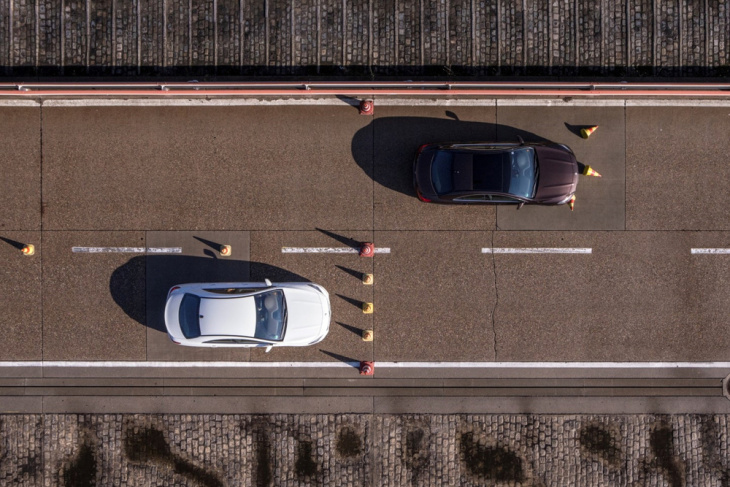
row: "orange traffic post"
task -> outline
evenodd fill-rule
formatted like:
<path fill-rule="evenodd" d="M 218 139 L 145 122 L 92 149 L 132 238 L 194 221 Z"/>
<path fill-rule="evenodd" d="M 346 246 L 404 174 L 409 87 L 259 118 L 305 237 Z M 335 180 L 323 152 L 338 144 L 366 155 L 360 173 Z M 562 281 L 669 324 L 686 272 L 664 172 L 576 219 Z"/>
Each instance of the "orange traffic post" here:
<path fill-rule="evenodd" d="M 363 244 L 362 242 L 359 252 L 359 256 L 364 257 L 373 257 L 375 250 L 374 244 L 370 242 L 364 242 Z"/>
<path fill-rule="evenodd" d="M 35 249 L 34 245 L 30 244 L 26 244 L 22 247 L 21 251 L 23 255 L 30 256 L 34 255 L 35 251 Z"/>
<path fill-rule="evenodd" d="M 591 134 L 597 130 L 598 126 L 596 124 L 595 126 L 587 127 L 582 128 L 580 132 L 581 132 L 581 136 L 585 139 L 587 139 Z"/>
<path fill-rule="evenodd" d="M 586 165 L 582 173 L 583 175 L 590 176 L 600 177 L 602 176 L 589 165 Z"/>
<path fill-rule="evenodd" d="M 374 275 L 372 274 L 366 273 L 362 275 L 362 281 L 364 285 L 372 285 L 374 282 Z"/>
<path fill-rule="evenodd" d="M 221 245 L 219 252 L 222 257 L 227 257 L 231 255 L 231 251 L 232 251 L 231 245 Z"/>
<path fill-rule="evenodd" d="M 368 361 L 362 361 L 360 362 L 359 371 L 360 375 L 374 375 L 374 362 Z"/>
<path fill-rule="evenodd" d="M 374 104 L 373 100 L 362 100 L 359 105 L 359 112 L 361 115 L 372 116 L 374 113 Z"/>
<path fill-rule="evenodd" d="M 574 194 L 569 201 L 568 203 L 571 211 L 575 210 L 574 209 L 574 205 L 576 198 L 576 197 Z"/>
<path fill-rule="evenodd" d="M 374 335 L 373 330 L 363 330 L 362 333 L 362 341 L 369 342 L 373 341 Z"/>

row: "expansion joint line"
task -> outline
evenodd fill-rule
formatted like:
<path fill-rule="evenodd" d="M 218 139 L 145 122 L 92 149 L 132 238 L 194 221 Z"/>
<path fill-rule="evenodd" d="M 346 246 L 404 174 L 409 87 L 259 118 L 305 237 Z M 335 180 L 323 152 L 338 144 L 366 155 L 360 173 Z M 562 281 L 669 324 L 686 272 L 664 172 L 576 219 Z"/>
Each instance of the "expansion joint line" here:
<path fill-rule="evenodd" d="M 499 296 L 497 282 L 496 257 L 495 252 L 492 252 L 492 258 L 494 281 L 495 296 L 495 300 L 494 305 L 492 311 L 492 328 L 493 340 L 494 361 L 497 362 L 497 350 L 496 327 L 496 312 L 499 300 Z M 496 231 L 494 229 L 492 232 L 491 244 L 491 248 L 494 249 L 494 240 Z"/>

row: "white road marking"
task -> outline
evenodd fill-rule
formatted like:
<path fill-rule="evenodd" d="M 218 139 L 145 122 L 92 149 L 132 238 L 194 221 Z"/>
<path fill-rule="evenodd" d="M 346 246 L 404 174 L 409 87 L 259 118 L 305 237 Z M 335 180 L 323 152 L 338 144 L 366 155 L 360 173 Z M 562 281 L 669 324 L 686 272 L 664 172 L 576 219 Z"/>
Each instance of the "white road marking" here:
<path fill-rule="evenodd" d="M 730 248 L 691 248 L 691 254 L 730 254 Z"/>
<path fill-rule="evenodd" d="M 592 248 L 482 248 L 480 252 L 487 254 L 592 254 Z"/>
<path fill-rule="evenodd" d="M 568 98 L 536 99 L 498 99 L 496 103 L 498 107 L 511 107 L 528 106 L 551 107 L 568 107 L 572 106 L 581 107 L 625 107 L 625 100 L 617 99 L 588 99 L 572 98 Z"/>
<path fill-rule="evenodd" d="M 141 247 L 72 247 L 72 252 L 75 253 L 143 253 L 164 254 L 175 253 L 177 254 L 182 253 L 182 248 L 178 247 L 147 247 L 149 248 Z"/>
<path fill-rule="evenodd" d="M 323 253 L 346 254 L 358 254 L 360 249 L 348 247 L 335 247 L 331 248 L 321 247 L 282 247 L 282 253 Z M 390 254 L 390 248 L 383 248 L 375 247 L 375 254 Z"/>
<path fill-rule="evenodd" d="M 633 99 L 555 98 L 520 98 L 502 99 L 497 97 L 463 98 L 458 99 L 429 97 L 413 99 L 374 95 L 375 107 L 382 106 L 404 106 L 408 107 L 427 106 L 480 106 L 484 107 L 535 106 L 553 107 L 570 106 L 601 107 L 730 107 L 730 100 L 715 99 Z M 173 98 L 166 95 L 170 98 L 86 99 L 49 99 L 42 102 L 43 107 L 100 107 L 111 106 L 134 107 L 185 106 L 351 106 L 357 106 L 361 97 L 341 99 L 327 96 L 288 96 L 266 95 L 266 98 L 253 96 L 249 98 Z M 15 99 L 0 99 L 0 107 L 11 107 L 16 106 L 39 107 L 42 103 L 37 100 Z M 444 92 L 444 96 L 448 96 L 448 92 Z"/>
<path fill-rule="evenodd" d="M 560 369 L 659 369 L 692 368 L 730 368 L 730 362 L 379 362 L 375 360 L 376 368 L 414 368 L 503 369 L 551 368 Z M 42 367 L 53 368 L 209 368 L 332 368 L 359 367 L 359 361 L 339 362 L 209 362 L 119 361 L 1 361 L 0 368 Z"/>

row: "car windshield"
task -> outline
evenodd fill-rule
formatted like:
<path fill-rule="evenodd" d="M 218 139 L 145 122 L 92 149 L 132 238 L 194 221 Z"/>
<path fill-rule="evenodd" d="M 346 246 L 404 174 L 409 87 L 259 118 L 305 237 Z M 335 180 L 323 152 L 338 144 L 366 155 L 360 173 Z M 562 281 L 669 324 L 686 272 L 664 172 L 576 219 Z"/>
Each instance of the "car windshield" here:
<path fill-rule="evenodd" d="M 179 324 L 184 337 L 189 339 L 200 336 L 200 325 L 199 318 L 200 298 L 195 295 L 186 293 L 182 299 L 179 312 Z"/>
<path fill-rule="evenodd" d="M 431 171 L 432 180 L 436 194 L 446 194 L 453 191 L 453 153 L 448 151 L 437 151 L 432 162 Z"/>
<path fill-rule="evenodd" d="M 287 309 L 283 291 L 281 290 L 273 290 L 254 295 L 256 310 L 256 319 L 255 338 L 270 341 L 282 341 L 287 319 Z"/>
<path fill-rule="evenodd" d="M 537 168 L 535 152 L 533 148 L 529 147 L 522 147 L 509 151 L 510 177 L 509 186 L 506 192 L 513 195 L 525 198 L 534 198 L 537 179 Z"/>

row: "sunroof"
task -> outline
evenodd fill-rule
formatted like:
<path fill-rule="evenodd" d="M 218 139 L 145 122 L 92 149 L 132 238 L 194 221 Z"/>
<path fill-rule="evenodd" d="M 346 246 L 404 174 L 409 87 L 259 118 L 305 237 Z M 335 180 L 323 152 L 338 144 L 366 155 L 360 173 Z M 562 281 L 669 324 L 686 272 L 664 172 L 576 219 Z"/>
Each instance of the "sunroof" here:
<path fill-rule="evenodd" d="M 484 154 L 479 154 L 474 156 L 473 171 L 473 190 L 484 191 L 503 192 L 509 185 L 509 162 L 507 154 L 497 153 L 488 153 Z"/>

